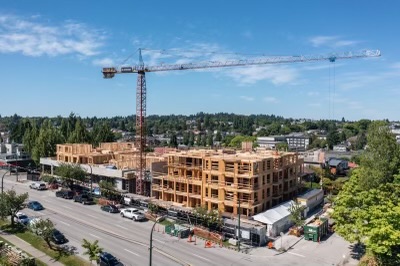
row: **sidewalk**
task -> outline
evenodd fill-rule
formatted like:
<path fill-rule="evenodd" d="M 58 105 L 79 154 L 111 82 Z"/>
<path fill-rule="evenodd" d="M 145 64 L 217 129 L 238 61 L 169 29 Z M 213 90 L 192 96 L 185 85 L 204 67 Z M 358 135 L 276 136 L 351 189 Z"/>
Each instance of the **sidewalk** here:
<path fill-rule="evenodd" d="M 0 236 L 13 245 L 23 251 L 30 254 L 33 257 L 41 261 L 47 265 L 62 266 L 63 264 L 54 260 L 54 259 L 42 252 L 42 251 L 38 250 L 31 245 L 25 241 L 14 235 L 5 233 L 6 232 L 0 231 Z"/>

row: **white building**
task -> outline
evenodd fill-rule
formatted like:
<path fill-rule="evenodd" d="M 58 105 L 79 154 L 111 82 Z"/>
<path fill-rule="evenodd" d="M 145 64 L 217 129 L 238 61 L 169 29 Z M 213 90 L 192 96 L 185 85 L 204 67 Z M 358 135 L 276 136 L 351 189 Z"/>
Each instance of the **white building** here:
<path fill-rule="evenodd" d="M 308 213 L 323 203 L 324 199 L 324 191 L 321 189 L 314 189 L 304 194 L 297 197 L 297 202 L 298 200 L 299 204 L 305 207 L 304 216 L 307 217 Z"/>
<path fill-rule="evenodd" d="M 257 143 L 260 148 L 273 149 L 275 149 L 278 143 L 286 143 L 286 139 L 285 136 L 268 136 L 266 137 L 257 137 Z"/>
<path fill-rule="evenodd" d="M 289 210 L 290 206 L 295 203 L 293 201 L 289 201 L 276 206 L 262 213 L 253 216 L 252 218 L 257 221 L 261 223 L 266 225 L 267 233 L 266 231 L 268 237 L 275 237 L 279 236 L 281 232 L 285 232 L 291 227 L 293 223 L 290 219 L 290 214 Z"/>

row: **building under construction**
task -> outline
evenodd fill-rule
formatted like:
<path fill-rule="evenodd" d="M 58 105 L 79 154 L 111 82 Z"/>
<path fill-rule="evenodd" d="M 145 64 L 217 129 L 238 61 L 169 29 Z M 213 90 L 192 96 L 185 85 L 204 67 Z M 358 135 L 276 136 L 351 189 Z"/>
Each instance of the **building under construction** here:
<path fill-rule="evenodd" d="M 51 158 L 40 158 L 41 164 L 50 166 L 53 173 L 53 166 L 57 166 L 62 163 L 72 163 L 79 164 L 90 173 L 98 177 L 97 179 L 106 178 L 115 178 L 116 188 L 132 193 L 136 193 L 136 181 L 138 165 L 138 150 L 132 142 L 112 142 L 110 143 L 100 143 L 99 147 L 94 148 L 91 144 L 58 144 L 56 148 L 56 156 L 55 160 Z M 153 162 L 163 161 L 164 157 L 152 153 L 146 154 L 146 169 L 148 170 Z M 151 177 L 147 170 L 144 181 L 144 188 L 150 196 Z"/>
<path fill-rule="evenodd" d="M 202 150 L 194 151 L 178 152 L 168 154 L 167 169 L 166 174 L 153 172 L 152 189 L 152 196 L 157 199 L 172 202 L 183 207 L 207 206 L 208 210 L 215 209 L 226 215 L 237 215 L 240 204 L 241 215 L 252 216 L 284 201 L 291 199 L 297 195 L 298 187 L 298 177 L 303 169 L 303 160 L 298 157 L 297 153 L 269 151 L 255 152 L 246 152 Z"/>

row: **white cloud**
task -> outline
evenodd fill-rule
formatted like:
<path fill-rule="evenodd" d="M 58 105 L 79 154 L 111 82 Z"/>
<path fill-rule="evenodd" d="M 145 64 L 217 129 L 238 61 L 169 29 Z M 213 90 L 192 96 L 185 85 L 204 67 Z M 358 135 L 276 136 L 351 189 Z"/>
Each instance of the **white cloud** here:
<path fill-rule="evenodd" d="M 105 37 L 103 32 L 90 28 L 84 24 L 71 21 L 65 21 L 59 25 L 47 25 L 36 20 L 41 17 L 35 16 L 30 18 L 26 18 L 10 15 L 0 15 L 0 53 L 21 53 L 27 56 L 31 56 L 35 57 L 44 55 L 53 56 L 72 54 L 80 56 L 92 56 L 99 53 L 98 49 L 100 48 Z"/>
<path fill-rule="evenodd" d="M 341 38 L 343 37 L 337 36 L 314 36 L 309 39 L 309 41 L 314 47 L 327 46 L 336 48 L 341 47 L 355 45 L 353 44 L 359 43 L 359 41 L 349 40 L 345 40 Z"/>
<path fill-rule="evenodd" d="M 298 72 L 296 69 L 285 66 L 248 66 L 244 68 L 233 68 L 226 71 L 226 75 L 232 78 L 240 84 L 245 85 L 253 84 L 263 80 L 267 80 L 271 82 L 276 85 L 282 84 L 289 83 L 293 82 L 298 76 Z"/>
<path fill-rule="evenodd" d="M 279 102 L 278 99 L 277 99 L 274 97 L 264 97 L 263 100 L 264 102 L 271 103 L 277 103 Z"/>
<path fill-rule="evenodd" d="M 103 58 L 101 59 L 96 59 L 92 61 L 93 65 L 98 66 L 105 67 L 109 67 L 116 66 L 115 61 L 113 59 L 109 58 Z"/>
<path fill-rule="evenodd" d="M 240 98 L 246 101 L 254 101 L 254 98 L 253 97 L 245 96 L 240 96 Z"/>

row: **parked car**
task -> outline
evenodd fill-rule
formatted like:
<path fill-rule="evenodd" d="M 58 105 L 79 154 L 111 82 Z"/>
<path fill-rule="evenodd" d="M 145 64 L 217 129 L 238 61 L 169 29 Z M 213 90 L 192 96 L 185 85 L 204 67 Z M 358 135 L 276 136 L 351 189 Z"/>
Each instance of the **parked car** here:
<path fill-rule="evenodd" d="M 94 202 L 92 197 L 90 197 L 90 195 L 85 194 L 82 194 L 74 196 L 74 202 L 79 202 L 85 205 L 86 204 L 93 204 Z"/>
<path fill-rule="evenodd" d="M 123 264 L 115 257 L 109 253 L 106 252 L 102 252 L 99 257 L 99 265 L 102 266 L 123 266 Z"/>
<path fill-rule="evenodd" d="M 60 197 L 66 199 L 73 199 L 74 195 L 74 192 L 70 190 L 59 190 L 61 191 L 56 191 L 56 194 L 55 192 L 56 197 Z"/>
<path fill-rule="evenodd" d="M 56 229 L 54 229 L 51 236 L 51 241 L 52 241 L 56 244 L 63 244 L 68 242 L 68 240 L 61 232 Z"/>
<path fill-rule="evenodd" d="M 30 218 L 25 214 L 21 212 L 17 212 L 16 217 L 16 222 L 23 225 L 27 225 L 29 222 Z"/>
<path fill-rule="evenodd" d="M 114 205 L 103 205 L 105 206 L 101 206 L 101 210 L 111 213 L 118 213 L 119 211 L 119 209 Z"/>
<path fill-rule="evenodd" d="M 47 190 L 47 185 L 45 183 L 41 182 L 33 182 L 35 183 L 31 183 L 29 187 L 32 189 L 41 190 Z"/>
<path fill-rule="evenodd" d="M 135 221 L 145 220 L 145 217 L 138 209 L 134 208 L 126 208 L 121 210 L 120 215 L 123 217 L 129 218 Z"/>
<path fill-rule="evenodd" d="M 37 201 L 30 201 L 29 203 L 28 201 L 27 208 L 31 209 L 35 211 L 39 211 L 44 209 L 44 207 Z"/>

